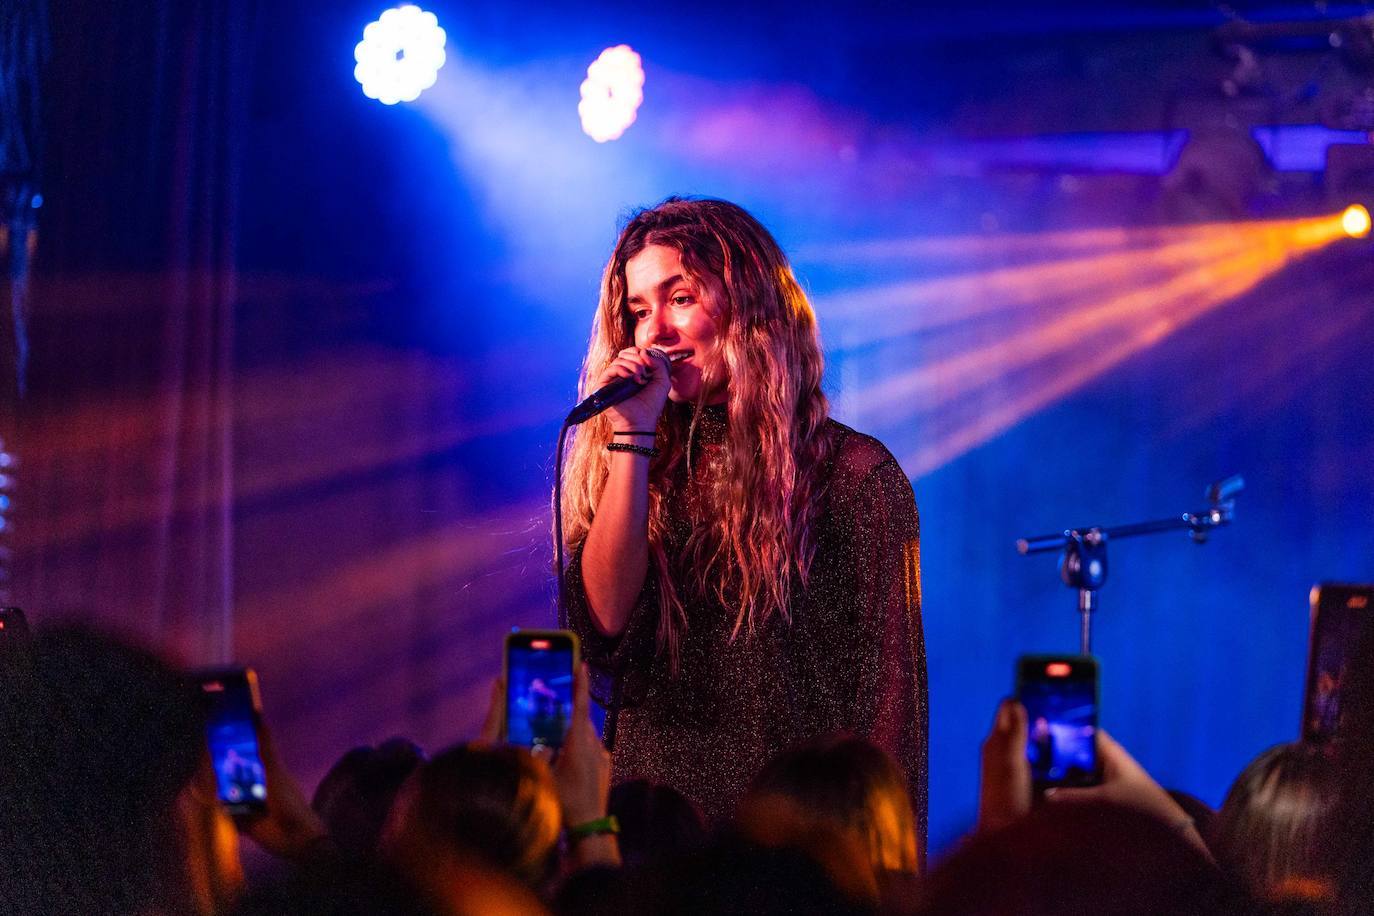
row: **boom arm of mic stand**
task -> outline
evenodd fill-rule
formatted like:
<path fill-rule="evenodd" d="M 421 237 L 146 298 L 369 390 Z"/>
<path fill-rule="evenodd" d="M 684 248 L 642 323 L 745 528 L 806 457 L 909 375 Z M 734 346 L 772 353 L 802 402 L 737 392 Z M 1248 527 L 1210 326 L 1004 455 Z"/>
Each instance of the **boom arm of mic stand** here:
<path fill-rule="evenodd" d="M 1016 546 L 1019 553 L 1023 555 L 1061 550 L 1076 536 L 1095 531 L 1108 540 L 1112 540 L 1173 530 L 1182 530 L 1191 528 L 1190 515 L 1114 527 L 1090 526 L 1067 530 L 1059 534 L 1050 534 L 1018 539 Z"/>
<path fill-rule="evenodd" d="M 1185 513 L 1180 516 L 1114 527 L 1088 526 L 1056 533 L 1018 539 L 1016 545 L 1018 552 L 1023 555 L 1062 550 L 1075 536 L 1091 531 L 1098 531 L 1107 539 L 1112 540 L 1176 530 L 1189 530 L 1196 541 L 1203 542 L 1210 530 L 1229 523 L 1234 517 L 1235 496 L 1244 486 L 1243 478 L 1238 474 L 1210 485 L 1205 492 L 1213 505 L 1207 509 L 1196 512 Z"/>

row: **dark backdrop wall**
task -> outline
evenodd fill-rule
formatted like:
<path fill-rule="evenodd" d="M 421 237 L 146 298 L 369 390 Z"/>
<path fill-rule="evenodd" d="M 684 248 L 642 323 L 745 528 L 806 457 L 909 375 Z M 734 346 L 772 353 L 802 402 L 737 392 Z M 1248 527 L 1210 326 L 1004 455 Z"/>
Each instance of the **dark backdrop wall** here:
<path fill-rule="evenodd" d="M 923 520 L 924 597 L 932 695 L 931 840 L 943 849 L 971 822 L 978 744 L 1020 652 L 1074 650 L 1077 618 L 1051 558 L 1018 558 L 1013 538 L 1085 522 L 1119 523 L 1200 508 L 1205 483 L 1238 471 L 1248 478 L 1235 525 L 1199 548 L 1182 536 L 1116 544 L 1095 645 L 1103 666 L 1103 724 L 1163 781 L 1218 803 L 1232 776 L 1263 747 L 1296 736 L 1311 583 L 1374 578 L 1371 257 L 1366 243 L 1303 234 L 1301 219 L 1338 209 L 1316 162 L 1294 162 L 1292 133 L 1249 187 L 1215 190 L 1214 175 L 1239 171 L 1222 141 L 1195 179 L 1178 177 L 1187 138 L 1252 124 L 1315 124 L 1314 96 L 1285 95 L 1290 80 L 1316 74 L 1317 98 L 1359 81 L 1313 48 L 1268 53 L 1260 86 L 1228 95 L 1234 62 L 1213 53 L 1210 18 L 1184 19 L 1152 4 L 1025 11 L 1003 3 L 982 17 L 870 7 L 652 11 L 618 3 L 575 17 L 550 5 L 492 8 L 434 3 L 449 38 L 449 63 L 419 102 L 389 109 L 363 97 L 352 77 L 352 47 L 377 9 L 363 3 L 55 4 L 47 103 L 51 138 L 34 286 L 30 393 L 18 406 L 22 473 L 14 517 L 18 599 L 40 621 L 75 614 L 131 629 L 195 664 L 236 659 L 258 667 L 279 745 L 309 786 L 346 747 L 403 733 L 432 748 L 474 732 L 508 627 L 552 624 L 548 502 L 556 424 L 571 401 L 602 264 L 624 212 L 676 192 L 728 196 L 757 212 L 791 252 L 821 316 L 836 415 L 885 439 L 912 476 Z M 598 146 L 577 128 L 577 84 L 597 52 L 623 40 L 644 55 L 648 83 L 639 119 L 620 141 Z"/>
<path fill-rule="evenodd" d="M 254 21 L 244 4 L 209 2 L 184 4 L 53 4 L 51 52 L 40 92 L 46 149 L 36 177 L 44 204 L 38 219 L 26 336 L 31 355 L 22 379 L 27 392 L 14 406 L 19 419 L 14 524 L 17 600 L 42 620 L 47 613 L 90 616 L 158 643 L 184 658 L 208 661 L 231 654 L 233 625 L 232 534 L 233 329 L 237 288 L 236 244 Z M 22 370 L 7 359 L 8 376 Z"/>

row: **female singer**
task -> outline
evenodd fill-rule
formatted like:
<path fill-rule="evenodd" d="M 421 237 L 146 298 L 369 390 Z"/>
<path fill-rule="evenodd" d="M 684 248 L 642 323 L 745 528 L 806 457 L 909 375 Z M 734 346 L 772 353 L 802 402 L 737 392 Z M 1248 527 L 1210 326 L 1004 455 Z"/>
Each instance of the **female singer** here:
<path fill-rule="evenodd" d="M 602 684 L 614 734 L 614 780 L 645 778 L 670 784 L 697 802 L 712 819 L 728 816 L 754 775 L 776 753 L 802 740 L 841 731 L 868 738 L 892 753 L 905 773 L 925 838 L 928 708 L 920 600 L 918 516 L 909 480 L 884 445 L 829 418 L 815 316 L 782 251 L 767 230 L 744 209 L 722 200 L 671 198 L 634 216 L 621 233 L 605 271 L 583 378 L 584 394 L 625 376 L 645 384 L 641 392 L 580 426 L 565 465 L 563 508 L 570 557 L 565 598 L 569 620 Z"/>

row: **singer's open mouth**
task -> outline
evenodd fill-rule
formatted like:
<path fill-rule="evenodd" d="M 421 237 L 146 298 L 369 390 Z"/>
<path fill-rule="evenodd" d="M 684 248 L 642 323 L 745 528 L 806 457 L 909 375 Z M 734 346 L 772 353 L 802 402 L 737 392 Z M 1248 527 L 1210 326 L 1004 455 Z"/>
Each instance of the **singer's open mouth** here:
<path fill-rule="evenodd" d="M 676 350 L 672 351 L 667 351 L 666 355 L 671 363 L 677 363 L 692 356 L 695 351 L 689 350 Z"/>

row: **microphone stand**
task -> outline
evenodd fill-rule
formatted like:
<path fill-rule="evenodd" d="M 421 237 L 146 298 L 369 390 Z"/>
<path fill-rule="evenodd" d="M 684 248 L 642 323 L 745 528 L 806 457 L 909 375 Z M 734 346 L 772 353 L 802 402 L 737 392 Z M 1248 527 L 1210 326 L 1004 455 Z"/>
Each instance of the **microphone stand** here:
<path fill-rule="evenodd" d="M 1064 585 L 1078 590 L 1078 610 L 1080 617 L 1080 653 L 1090 655 L 1092 616 L 1099 607 L 1098 593 L 1106 582 L 1108 569 L 1107 558 L 1107 541 L 1188 529 L 1192 541 L 1199 544 L 1205 543 L 1211 530 L 1230 523 L 1234 519 L 1235 497 L 1244 487 L 1242 476 L 1235 475 L 1210 485 L 1206 490 L 1209 508 L 1173 517 L 1113 527 L 1091 526 L 1065 530 L 1060 533 L 1020 538 L 1015 545 L 1021 556 L 1063 550 L 1060 572 Z"/>

